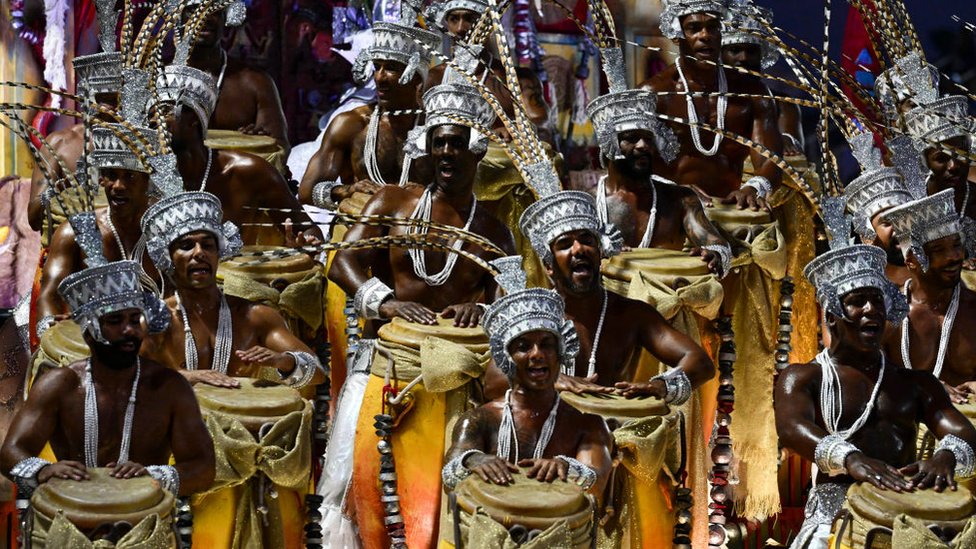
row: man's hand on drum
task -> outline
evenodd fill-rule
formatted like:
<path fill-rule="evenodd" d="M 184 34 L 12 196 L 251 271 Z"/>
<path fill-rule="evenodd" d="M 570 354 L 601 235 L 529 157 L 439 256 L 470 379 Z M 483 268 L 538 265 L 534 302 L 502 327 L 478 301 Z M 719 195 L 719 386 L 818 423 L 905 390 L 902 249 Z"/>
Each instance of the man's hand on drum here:
<path fill-rule="evenodd" d="M 662 380 L 658 379 L 647 382 L 619 382 L 615 384 L 615 391 L 622 396 L 627 399 L 648 396 L 664 399 L 667 389 L 665 384 Z"/>
<path fill-rule="evenodd" d="M 232 377 L 218 371 L 212 370 L 181 370 L 180 372 L 192 386 L 201 383 L 218 387 L 233 388 L 240 388 L 240 383 Z"/>
<path fill-rule="evenodd" d="M 568 463 L 563 460 L 554 458 L 550 459 L 546 458 L 538 459 L 523 459 L 518 462 L 519 467 L 528 467 L 530 468 L 526 475 L 529 478 L 533 478 L 541 482 L 545 482 L 550 483 L 557 479 L 566 481 L 568 472 Z"/>
<path fill-rule="evenodd" d="M 909 480 L 905 478 L 899 470 L 880 460 L 871 458 L 858 451 L 848 455 L 845 462 L 848 474 L 857 481 L 869 483 L 879 488 L 899 492 L 913 490 L 913 486 Z"/>
<path fill-rule="evenodd" d="M 909 478 L 911 486 L 919 489 L 934 488 L 935 491 L 940 492 L 946 488 L 957 489 L 957 485 L 954 479 L 954 474 L 956 462 L 954 454 L 947 450 L 942 450 L 935 453 L 930 459 L 918 461 L 900 469 L 899 472 Z"/>
<path fill-rule="evenodd" d="M 253 346 L 245 350 L 239 350 L 235 352 L 236 356 L 246 364 L 256 366 L 273 368 L 284 371 L 289 370 L 294 367 L 295 359 L 287 353 L 274 351 L 262 346 Z"/>
<path fill-rule="evenodd" d="M 256 135 L 271 136 L 271 132 L 269 130 L 254 123 L 249 124 L 239 128 L 238 131 L 243 134 L 250 135 Z"/>
<path fill-rule="evenodd" d="M 966 399 L 959 403 L 963 404 L 968 403 L 971 398 L 976 394 L 976 381 L 969 381 L 971 382 L 966 382 L 959 385 L 953 388 L 958 392 L 963 394 Z M 952 393 L 949 394 L 952 396 Z"/>
<path fill-rule="evenodd" d="M 689 255 L 693 257 L 700 257 L 711 273 L 721 276 L 722 274 L 721 256 L 716 251 L 697 247 L 693 247 L 690 252 Z"/>
<path fill-rule="evenodd" d="M 694 184 L 688 186 L 697 194 L 702 206 L 706 208 L 710 208 L 714 206 L 713 198 L 699 186 Z"/>
<path fill-rule="evenodd" d="M 322 240 L 315 235 L 311 229 L 295 234 L 293 224 L 291 218 L 287 218 L 284 223 L 284 233 L 285 231 L 284 242 L 285 246 L 293 248 L 304 246 L 316 246 L 322 244 Z"/>
<path fill-rule="evenodd" d="M 350 196 L 355 193 L 360 193 L 372 195 L 379 191 L 382 186 L 368 179 L 364 179 L 356 182 L 348 188 L 348 193 Z"/>
<path fill-rule="evenodd" d="M 408 321 L 421 324 L 432 325 L 436 324 L 436 315 L 433 311 L 419 303 L 408 301 L 402 301 L 394 299 L 389 299 L 381 304 L 379 308 L 380 316 L 385 319 L 392 319 L 396 317 L 401 317 Z"/>
<path fill-rule="evenodd" d="M 484 312 L 484 308 L 476 303 L 463 303 L 449 306 L 443 310 L 440 316 L 446 319 L 454 318 L 454 327 L 477 327 Z"/>
<path fill-rule="evenodd" d="M 106 466 L 111 469 L 110 476 L 120 479 L 126 479 L 145 476 L 149 473 L 144 466 L 138 463 L 130 461 L 120 463 L 113 462 Z"/>
<path fill-rule="evenodd" d="M 478 475 L 483 481 L 499 485 L 509 485 L 513 480 L 512 473 L 520 471 L 516 466 L 494 455 L 479 452 L 472 455 L 466 459 L 465 467 L 470 471 Z"/>
<path fill-rule="evenodd" d="M 560 373 L 555 384 L 556 391 L 568 391 L 576 394 L 597 393 L 605 394 L 614 392 L 614 388 L 600 385 L 596 383 L 598 375 L 594 373 L 591 377 L 583 378 L 561 374 Z"/>
<path fill-rule="evenodd" d="M 60 461 L 45 466 L 38 472 L 37 479 L 38 483 L 44 483 L 53 478 L 69 479 L 78 481 L 89 480 L 90 477 L 84 464 L 76 461 Z"/>
<path fill-rule="evenodd" d="M 952 386 L 943 382 L 942 383 L 949 397 L 953 404 L 964 404 L 968 403 L 971 394 L 975 393 L 976 383 L 970 382 L 964 383 L 958 386 Z"/>
<path fill-rule="evenodd" d="M 725 198 L 721 200 L 721 204 L 735 204 L 738 209 L 742 209 L 749 208 L 754 211 L 763 210 L 769 211 L 770 209 L 765 199 L 758 196 L 756 189 L 750 186 L 745 186 L 737 190 L 732 192 Z"/>

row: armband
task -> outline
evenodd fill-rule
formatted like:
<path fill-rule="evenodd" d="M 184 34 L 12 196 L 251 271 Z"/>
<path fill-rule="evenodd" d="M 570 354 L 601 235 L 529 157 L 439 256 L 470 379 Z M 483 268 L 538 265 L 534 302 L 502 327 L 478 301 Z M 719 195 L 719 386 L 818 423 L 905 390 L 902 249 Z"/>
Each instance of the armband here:
<path fill-rule="evenodd" d="M 831 476 L 847 473 L 846 458 L 852 453 L 860 451 L 856 446 L 837 435 L 829 435 L 824 437 L 817 443 L 814 456 L 816 464 L 819 470 Z"/>
<path fill-rule="evenodd" d="M 597 475 L 594 469 L 571 457 L 563 455 L 558 455 L 555 459 L 563 460 L 568 466 L 567 479 L 579 485 L 585 490 L 587 490 L 594 485 L 597 479 Z"/>
<path fill-rule="evenodd" d="M 726 244 L 714 244 L 702 246 L 702 249 L 713 251 L 719 256 L 720 260 L 721 270 L 722 270 L 720 278 L 723 278 L 729 274 L 731 267 L 732 257 L 731 248 Z"/>
<path fill-rule="evenodd" d="M 305 387 L 311 380 L 317 369 L 321 367 L 318 359 L 309 353 L 305 352 L 301 352 L 285 351 L 295 360 L 295 368 L 288 374 L 282 374 L 283 381 L 289 386 L 298 389 Z"/>
<path fill-rule="evenodd" d="M 465 459 L 471 455 L 484 453 L 476 449 L 469 449 L 456 457 L 446 464 L 442 470 L 442 479 L 445 489 L 452 490 L 462 481 L 472 473 L 464 464 Z"/>
<path fill-rule="evenodd" d="M 380 280 L 374 276 L 359 287 L 356 292 L 354 298 L 354 308 L 360 316 L 366 319 L 376 319 L 380 318 L 380 314 L 379 309 L 383 302 L 394 295 L 394 291 Z"/>
<path fill-rule="evenodd" d="M 312 191 L 312 202 L 314 206 L 325 209 L 332 210 L 336 210 L 338 206 L 333 200 L 331 194 L 334 188 L 341 186 L 340 181 L 323 181 L 315 184 Z"/>
<path fill-rule="evenodd" d="M 772 193 L 772 186 L 767 178 L 760 176 L 753 176 L 742 185 L 742 187 L 750 187 L 755 189 L 759 198 L 765 199 Z"/>
<path fill-rule="evenodd" d="M 170 492 L 175 496 L 179 496 L 180 483 L 180 479 L 178 471 L 174 466 L 166 465 L 152 465 L 146 467 L 148 474 L 153 478 L 159 482 L 160 486 Z"/>
<path fill-rule="evenodd" d="M 660 380 L 665 383 L 666 390 L 665 401 L 670 404 L 677 405 L 684 404 L 690 397 L 692 393 L 692 389 L 690 380 L 685 372 L 679 369 L 675 368 L 654 377 L 650 381 Z"/>
<path fill-rule="evenodd" d="M 52 464 L 48 461 L 37 457 L 29 457 L 20 461 L 11 469 L 10 474 L 16 485 L 18 490 L 18 497 L 22 499 L 29 499 L 39 484 L 37 477 L 41 469 Z"/>
<path fill-rule="evenodd" d="M 939 443 L 935 449 L 936 452 L 943 450 L 951 452 L 955 457 L 956 462 L 955 469 L 955 477 L 968 477 L 973 476 L 976 471 L 976 455 L 971 445 L 964 440 L 952 434 L 947 434 Z"/>

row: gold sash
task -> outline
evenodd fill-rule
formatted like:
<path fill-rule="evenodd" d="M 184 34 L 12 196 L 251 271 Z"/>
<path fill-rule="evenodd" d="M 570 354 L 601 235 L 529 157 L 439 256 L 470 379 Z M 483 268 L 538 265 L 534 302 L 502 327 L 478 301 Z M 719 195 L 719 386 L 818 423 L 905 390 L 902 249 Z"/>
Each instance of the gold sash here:
<path fill-rule="evenodd" d="M 33 539 L 34 544 L 42 543 L 41 547 L 64 549 L 167 549 L 176 547 L 176 542 L 171 523 L 163 520 L 156 514 L 147 516 L 140 521 L 115 544 L 105 540 L 91 541 L 74 526 L 65 516 L 64 511 L 59 511 L 55 517 L 45 539 Z"/>

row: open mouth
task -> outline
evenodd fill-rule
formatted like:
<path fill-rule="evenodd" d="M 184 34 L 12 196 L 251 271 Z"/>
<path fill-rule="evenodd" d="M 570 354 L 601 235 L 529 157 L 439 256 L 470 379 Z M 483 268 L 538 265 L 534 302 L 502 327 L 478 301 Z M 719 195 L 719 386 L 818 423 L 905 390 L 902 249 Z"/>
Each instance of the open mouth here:
<path fill-rule="evenodd" d="M 127 352 L 134 352 L 138 349 L 138 345 L 135 342 L 127 341 L 119 344 L 118 347 L 120 351 Z"/>
<path fill-rule="evenodd" d="M 594 273 L 594 267 L 588 261 L 579 261 L 571 264 L 570 273 L 571 271 L 572 276 L 580 278 L 586 277 L 587 278 L 592 277 Z"/>
<path fill-rule="evenodd" d="M 208 278 L 212 273 L 212 269 L 208 266 L 202 265 L 197 266 L 193 266 L 188 269 L 188 276 L 192 279 Z"/>
<path fill-rule="evenodd" d="M 528 378 L 535 381 L 542 381 L 548 378 L 550 369 L 546 367 L 529 367 L 526 371 Z"/>
<path fill-rule="evenodd" d="M 448 178 L 452 177 L 455 172 L 455 167 L 451 164 L 440 164 L 438 168 L 439 173 L 442 178 Z"/>
<path fill-rule="evenodd" d="M 110 205 L 117 206 L 121 206 L 129 203 L 129 198 L 124 196 L 111 196 L 106 197 Z"/>
<path fill-rule="evenodd" d="M 865 324 L 861 326 L 860 331 L 863 335 L 873 338 L 880 336 L 883 327 L 878 323 L 871 322 Z"/>

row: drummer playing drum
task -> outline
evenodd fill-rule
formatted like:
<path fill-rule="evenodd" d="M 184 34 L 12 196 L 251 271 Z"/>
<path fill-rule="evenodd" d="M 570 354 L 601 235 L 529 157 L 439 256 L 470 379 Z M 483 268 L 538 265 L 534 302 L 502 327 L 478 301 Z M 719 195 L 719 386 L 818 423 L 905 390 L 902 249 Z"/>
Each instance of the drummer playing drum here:
<path fill-rule="evenodd" d="M 817 464 L 820 477 L 807 502 L 807 518 L 791 548 L 800 549 L 809 547 L 826 548 L 832 521 L 844 502 L 849 485 L 857 481 L 895 492 L 934 488 L 936 492 L 956 487 L 955 478 L 973 475 L 976 459 L 973 448 L 976 443 L 976 428 L 953 406 L 939 381 L 928 372 L 899 368 L 880 349 L 886 322 L 901 297 L 885 276 L 886 253 L 877 246 L 855 245 L 832 250 L 810 263 L 804 272 L 815 286 L 830 334 L 830 345 L 810 364 L 795 364 L 784 370 L 777 383 L 775 398 L 776 421 L 781 444 Z M 940 441 L 931 459 L 915 461 L 918 421 L 923 422 Z"/>
<path fill-rule="evenodd" d="M 121 261 L 92 267 L 64 278 L 59 290 L 84 330 L 84 338 L 91 350 L 91 359 L 49 371 L 35 382 L 25 405 L 15 417 L 0 452 L 0 466 L 5 474 L 16 481 L 21 497 L 28 497 L 34 488 L 52 478 L 88 480 L 90 467 L 111 467 L 114 478 L 132 478 L 149 474 L 174 495 L 188 495 L 208 489 L 215 476 L 214 446 L 204 424 L 193 391 L 183 377 L 155 362 L 138 356 L 140 345 L 146 334 L 146 317 L 154 309 L 143 304 L 156 297 L 146 298 L 139 284 L 139 267 L 134 261 Z M 59 461 L 53 464 L 37 457 L 48 441 Z"/>

